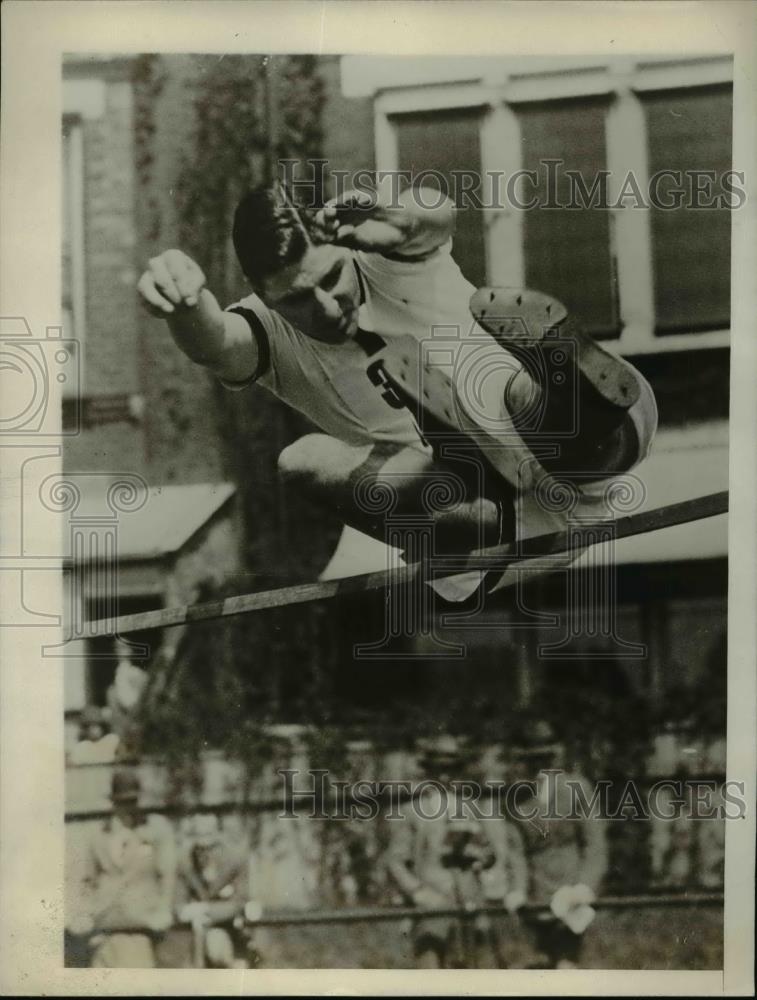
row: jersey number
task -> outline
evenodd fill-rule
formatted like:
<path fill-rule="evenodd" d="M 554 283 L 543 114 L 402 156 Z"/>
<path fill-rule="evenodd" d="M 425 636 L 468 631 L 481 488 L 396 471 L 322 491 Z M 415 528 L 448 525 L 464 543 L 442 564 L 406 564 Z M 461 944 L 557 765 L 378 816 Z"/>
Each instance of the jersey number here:
<path fill-rule="evenodd" d="M 401 409 L 405 408 L 405 404 L 392 384 L 381 360 L 377 360 L 370 364 L 366 370 L 366 372 L 372 384 L 382 389 L 381 396 L 393 409 Z"/>
<path fill-rule="evenodd" d="M 395 409 L 407 409 L 410 414 L 421 442 L 427 446 L 428 442 L 420 428 L 416 418 L 392 383 L 381 360 L 377 360 L 369 365 L 366 372 L 372 384 L 382 389 L 381 396 L 389 406 Z"/>

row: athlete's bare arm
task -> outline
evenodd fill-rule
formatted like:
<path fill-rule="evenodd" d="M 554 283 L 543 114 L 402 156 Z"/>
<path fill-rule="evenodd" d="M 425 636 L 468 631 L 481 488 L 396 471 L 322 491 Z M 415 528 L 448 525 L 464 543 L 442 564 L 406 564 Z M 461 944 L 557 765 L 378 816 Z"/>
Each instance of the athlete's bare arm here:
<path fill-rule="evenodd" d="M 348 191 L 327 204 L 315 217 L 321 239 L 359 250 L 421 258 L 429 254 L 448 241 L 455 231 L 455 207 L 452 201 L 435 189 L 421 187 L 407 190 L 393 199 L 359 191 Z"/>
<path fill-rule="evenodd" d="M 148 267 L 139 280 L 137 287 L 145 305 L 154 316 L 165 319 L 177 345 L 191 360 L 206 367 L 221 377 L 233 381 L 242 381 L 252 376 L 258 366 L 257 347 L 246 319 L 236 314 L 223 311 L 214 296 L 205 286 L 205 275 L 197 264 L 181 251 L 173 249 L 165 251 L 149 261 Z"/>

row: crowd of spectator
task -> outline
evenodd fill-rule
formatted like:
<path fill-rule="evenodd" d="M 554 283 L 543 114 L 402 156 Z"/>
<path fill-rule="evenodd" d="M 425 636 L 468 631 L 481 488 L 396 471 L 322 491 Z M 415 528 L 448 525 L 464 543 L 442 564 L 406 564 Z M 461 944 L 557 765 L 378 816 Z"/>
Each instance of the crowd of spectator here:
<path fill-rule="evenodd" d="M 534 968 L 572 968 L 579 963 L 583 936 L 594 918 L 593 902 L 607 868 L 607 843 L 602 820 L 555 820 L 567 779 L 585 783 L 583 776 L 564 770 L 561 746 L 547 722 L 530 728 L 530 736 L 508 760 L 512 777 L 532 782 L 531 799 L 520 804 L 528 822 L 501 815 L 494 819 L 477 819 L 459 805 L 459 779 L 470 774 L 475 752 L 465 741 L 446 735 L 427 741 L 419 759 L 421 778 L 434 779 L 421 797 L 403 803 L 404 822 L 395 823 L 380 853 L 366 854 L 362 865 L 374 868 L 367 881 L 384 886 L 381 902 L 432 910 L 461 911 L 443 916 L 420 914 L 406 928 L 419 967 L 504 967 L 502 926 L 481 910 L 503 904 L 532 944 Z M 184 932 L 184 963 L 200 967 L 231 968 L 256 966 L 265 962 L 264 936 L 255 926 L 264 911 L 251 876 L 249 843 L 238 833 L 225 829 L 214 812 L 199 810 L 174 826 L 165 815 L 142 808 L 139 773 L 133 767 L 115 766 L 110 791 L 112 809 L 88 842 L 77 893 L 67 917 L 69 947 L 82 963 L 97 967 L 150 967 L 161 963 L 158 946 L 167 933 Z M 345 897 L 347 905 L 360 901 L 360 884 L 346 863 L 340 883 L 355 882 Z M 561 782 L 546 781 L 548 770 L 562 769 Z M 345 838 L 342 855 L 353 854 Z"/>
<path fill-rule="evenodd" d="M 214 813 L 198 813 L 181 825 L 178 834 L 165 816 L 140 809 L 140 781 L 136 770 L 120 767 L 113 771 L 111 786 L 111 813 L 87 844 L 79 892 L 66 921 L 70 950 L 91 967 L 119 968 L 124 967 L 150 968 L 156 965 L 155 940 L 173 927 L 182 927 L 191 933 L 191 960 L 194 966 L 223 968 L 246 967 L 256 962 L 256 954 L 244 929 L 261 911 L 249 895 L 249 854 L 242 843 L 225 836 Z"/>

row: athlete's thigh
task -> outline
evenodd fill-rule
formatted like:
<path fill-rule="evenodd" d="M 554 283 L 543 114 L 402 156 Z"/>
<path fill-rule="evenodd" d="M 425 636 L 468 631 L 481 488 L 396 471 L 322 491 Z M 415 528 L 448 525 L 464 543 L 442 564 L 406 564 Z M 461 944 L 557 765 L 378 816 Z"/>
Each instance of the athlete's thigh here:
<path fill-rule="evenodd" d="M 317 483 L 335 483 L 347 479 L 352 472 L 366 461 L 372 453 L 373 445 L 352 445 L 328 434 L 314 433 L 306 435 L 289 445 L 281 452 L 278 462 L 279 471 L 287 478 L 296 479 L 309 479 Z"/>

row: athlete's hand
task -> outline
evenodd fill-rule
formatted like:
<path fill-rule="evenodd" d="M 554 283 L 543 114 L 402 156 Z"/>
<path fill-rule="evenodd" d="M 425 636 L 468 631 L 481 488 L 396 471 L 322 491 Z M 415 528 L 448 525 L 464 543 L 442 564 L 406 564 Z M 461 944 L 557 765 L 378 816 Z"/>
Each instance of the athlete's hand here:
<path fill-rule="evenodd" d="M 404 243 L 407 234 L 398 224 L 402 216 L 377 204 L 377 195 L 351 189 L 330 202 L 315 215 L 316 237 L 322 242 L 329 242 L 354 249 L 368 251 L 384 251 L 398 248 Z"/>
<path fill-rule="evenodd" d="M 376 208 L 376 197 L 368 193 L 354 189 L 342 193 L 338 198 L 334 198 L 315 214 L 315 234 L 317 239 L 322 242 L 337 242 L 340 229 L 353 228 L 354 224 L 359 221 L 365 222 L 370 212 Z"/>
<path fill-rule="evenodd" d="M 206 282 L 205 275 L 197 264 L 180 250 L 170 249 L 149 260 L 148 267 L 139 280 L 137 288 L 144 304 L 152 315 L 162 318 L 175 312 L 176 308 L 182 306 L 191 307 L 196 305 L 200 293 Z"/>

